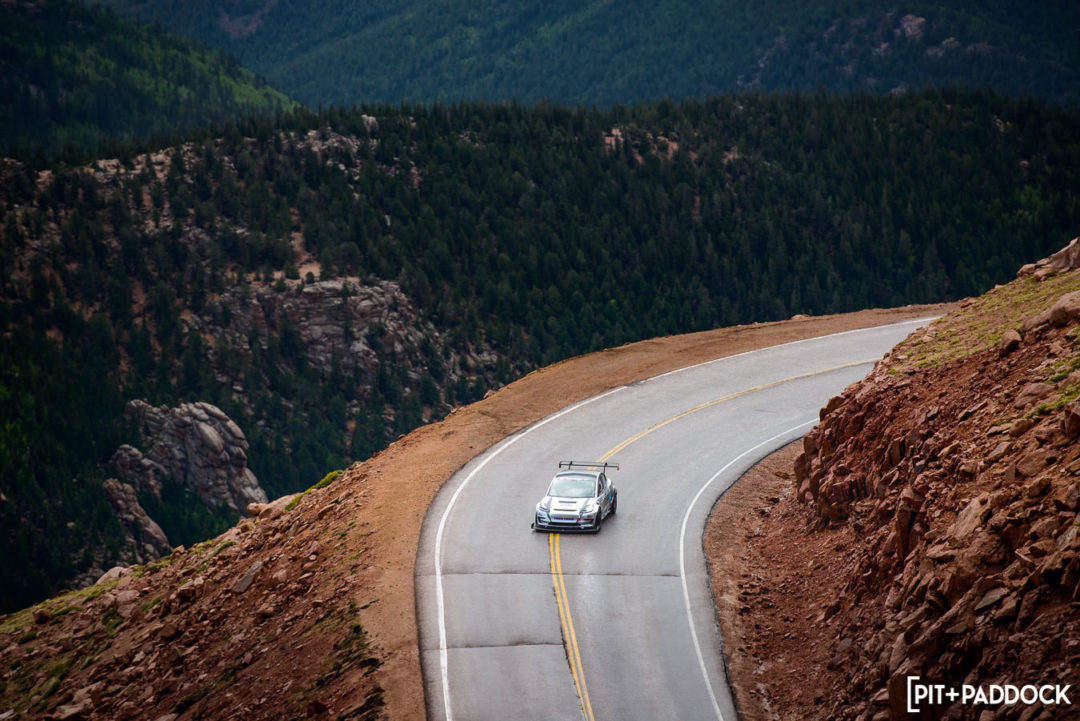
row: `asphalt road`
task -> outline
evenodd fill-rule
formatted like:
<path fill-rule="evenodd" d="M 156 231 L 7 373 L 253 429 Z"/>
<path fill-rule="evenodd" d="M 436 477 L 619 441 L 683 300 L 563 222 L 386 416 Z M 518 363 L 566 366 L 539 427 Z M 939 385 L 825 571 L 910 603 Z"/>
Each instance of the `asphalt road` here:
<path fill-rule="evenodd" d="M 921 320 L 806 340 L 722 359 L 619 388 L 565 409 L 503 441 L 453 475 L 441 491 L 426 516 L 416 567 L 421 652 L 429 719 L 470 721 L 517 719 L 600 720 L 713 719 L 735 721 L 736 715 L 725 677 L 701 545 L 702 530 L 714 500 L 760 458 L 811 429 L 825 401 L 868 372 L 873 362 L 926 320 Z M 618 490 L 618 509 L 597 535 L 551 534 L 530 531 L 534 510 L 560 460 L 606 460 L 619 461 L 621 469 L 609 473 Z"/>

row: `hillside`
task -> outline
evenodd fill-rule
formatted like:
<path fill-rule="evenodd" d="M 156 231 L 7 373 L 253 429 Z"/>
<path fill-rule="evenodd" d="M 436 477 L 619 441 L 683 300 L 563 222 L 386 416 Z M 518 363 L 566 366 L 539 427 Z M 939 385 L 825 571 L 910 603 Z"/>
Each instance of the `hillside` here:
<path fill-rule="evenodd" d="M 868 91 L 882 93 L 933 86 L 991 87 L 1009 95 L 1040 97 L 1074 105 L 1079 99 L 1080 46 L 1076 42 L 1080 13 L 1074 2 L 1060 1 L 1021 5 L 1005 2 L 910 2 L 903 6 L 877 0 L 795 3 L 773 0 L 748 4 L 731 0 L 695 4 L 666 0 L 650 2 L 437 2 L 431 1 L 349 3 L 339 0 L 299 3 L 258 0 L 163 0 L 102 0 L 118 10 L 226 50 L 309 106 L 379 101 L 490 100 L 549 101 L 594 106 L 671 98 L 677 100 L 740 90 Z"/>
<path fill-rule="evenodd" d="M 424 517 L 441 484 L 470 459 L 503 438 L 568 405 L 612 388 L 701 362 L 783 342 L 943 312 L 948 308 L 924 306 L 750 325 L 648 340 L 574 358 L 546 367 L 391 444 L 387 449 L 299 498 L 282 497 L 220 536 L 146 565 L 110 571 L 96 584 L 0 618 L 0 662 L 6 670 L 0 688 L 0 712 L 21 718 L 156 719 L 170 713 L 206 718 L 274 719 L 300 717 L 366 719 L 380 717 L 417 721 L 426 718 L 416 628 L 414 565 Z"/>
<path fill-rule="evenodd" d="M 800 718 L 812 719 L 905 718 L 908 676 L 946 687 L 1041 684 L 1073 684 L 1078 653 L 1080 564 L 1077 539 L 1080 496 L 1080 239 L 1049 259 L 1022 268 L 1016 280 L 970 300 L 894 348 L 865 379 L 849 387 L 822 410 L 822 422 L 795 447 L 769 463 L 770 472 L 752 476 L 718 504 L 707 533 L 720 618 L 740 707 L 747 719 Z M 950 699 L 933 707 L 917 704 L 929 718 L 981 719 L 1076 719 L 1074 708 L 1028 703 L 968 703 Z M 812 688 L 781 672 L 794 657 L 816 682 Z"/>
<path fill-rule="evenodd" d="M 69 159 L 86 158 L 102 145 L 178 136 L 186 131 L 253 115 L 272 115 L 295 107 L 296 103 L 224 54 L 187 39 L 165 33 L 72 0 L 21 1 L 0 3 L 0 150 L 0 155 L 43 163 L 66 153 Z"/>
<path fill-rule="evenodd" d="M 981 292 L 1080 222 L 1080 113 L 984 93 L 925 93 L 901 97 L 737 96 L 597 111 L 481 104 L 359 108 L 236 123 L 223 134 L 146 154 L 36 172 L 10 161 L 0 170 L 0 387 L 8 411 L 0 452 L 4 527 L 11 552 L 0 566 L 0 609 L 15 609 L 169 545 L 192 544 L 229 526 L 255 491 L 249 472 L 269 498 L 297 491 L 385 447 L 389 441 L 544 364 L 629 341 L 738 323 L 940 300 Z M 141 420 L 135 400 L 180 418 L 163 435 Z M 165 446 L 207 449 L 175 461 Z"/>

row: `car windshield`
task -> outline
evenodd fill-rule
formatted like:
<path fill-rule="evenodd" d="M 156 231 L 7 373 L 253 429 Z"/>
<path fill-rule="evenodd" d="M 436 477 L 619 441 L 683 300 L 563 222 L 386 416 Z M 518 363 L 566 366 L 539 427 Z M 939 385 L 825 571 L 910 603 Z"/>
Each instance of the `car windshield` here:
<path fill-rule="evenodd" d="M 571 498 L 585 498 L 595 496 L 596 479 L 588 476 L 556 476 L 551 483 L 548 492 L 548 496 Z"/>

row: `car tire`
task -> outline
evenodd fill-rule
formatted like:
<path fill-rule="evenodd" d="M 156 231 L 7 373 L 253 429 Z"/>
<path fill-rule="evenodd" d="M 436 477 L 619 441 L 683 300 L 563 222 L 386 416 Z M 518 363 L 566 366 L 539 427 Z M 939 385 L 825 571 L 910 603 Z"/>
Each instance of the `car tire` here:
<path fill-rule="evenodd" d="M 612 500 L 611 506 L 609 511 L 609 515 L 615 515 L 617 508 L 617 492 Z"/>
<path fill-rule="evenodd" d="M 602 512 L 598 510 L 597 514 L 592 531 L 594 533 L 599 533 L 601 529 L 602 521 Z"/>

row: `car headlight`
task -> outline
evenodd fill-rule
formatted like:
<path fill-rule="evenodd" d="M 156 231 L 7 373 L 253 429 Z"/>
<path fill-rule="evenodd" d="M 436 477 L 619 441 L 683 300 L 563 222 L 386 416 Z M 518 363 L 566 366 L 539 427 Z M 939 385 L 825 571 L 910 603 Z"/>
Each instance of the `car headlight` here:
<path fill-rule="evenodd" d="M 587 515 L 595 513 L 598 507 L 596 501 L 593 499 L 589 499 L 591 500 L 586 501 L 582 509 L 583 515 Z"/>
<path fill-rule="evenodd" d="M 537 510 L 542 511 L 546 513 L 550 511 L 550 507 L 551 501 L 550 497 L 544 497 L 541 501 L 537 506 Z"/>

